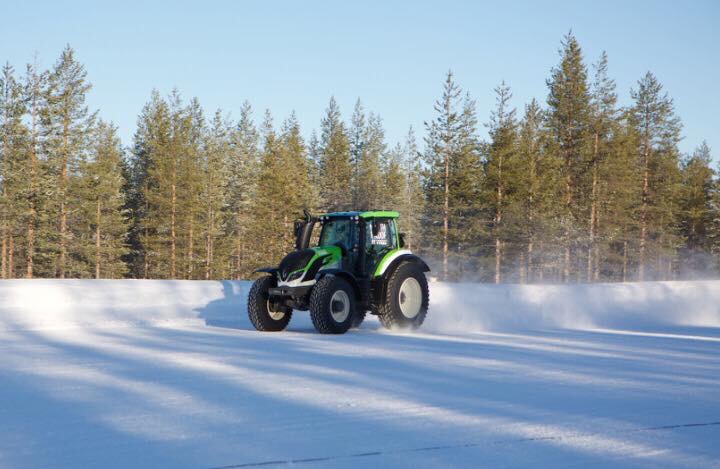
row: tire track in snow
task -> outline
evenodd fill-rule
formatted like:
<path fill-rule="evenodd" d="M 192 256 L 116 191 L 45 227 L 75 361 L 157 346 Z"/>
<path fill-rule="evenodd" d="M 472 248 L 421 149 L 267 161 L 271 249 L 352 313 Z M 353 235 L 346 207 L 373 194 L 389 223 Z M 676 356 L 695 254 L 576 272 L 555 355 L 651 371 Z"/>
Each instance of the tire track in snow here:
<path fill-rule="evenodd" d="M 598 432 L 592 433 L 579 433 L 574 435 L 535 437 L 522 438 L 481 442 L 465 443 L 390 450 L 380 450 L 349 454 L 291 459 L 279 460 L 271 460 L 211 467 L 207 469 L 236 469 L 250 467 L 256 467 L 297 464 L 305 464 L 338 460 L 397 454 L 414 453 L 455 449 L 471 448 L 495 444 L 509 444 L 542 441 L 568 440 L 592 436 L 601 434 Z M 615 432 L 617 434 L 629 434 L 642 432 L 659 431 L 699 427 L 720 426 L 720 421 L 678 424 L 655 426 Z"/>

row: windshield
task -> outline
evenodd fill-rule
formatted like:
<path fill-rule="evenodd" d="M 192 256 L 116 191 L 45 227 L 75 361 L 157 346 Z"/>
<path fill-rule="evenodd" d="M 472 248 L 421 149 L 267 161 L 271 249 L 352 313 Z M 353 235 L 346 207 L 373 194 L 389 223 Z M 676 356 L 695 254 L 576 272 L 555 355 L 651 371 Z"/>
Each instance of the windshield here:
<path fill-rule="evenodd" d="M 352 221 L 348 218 L 333 218 L 323 223 L 318 245 L 319 246 L 325 246 L 338 245 L 342 246 L 345 250 L 349 250 L 353 246 L 352 233 Z"/>

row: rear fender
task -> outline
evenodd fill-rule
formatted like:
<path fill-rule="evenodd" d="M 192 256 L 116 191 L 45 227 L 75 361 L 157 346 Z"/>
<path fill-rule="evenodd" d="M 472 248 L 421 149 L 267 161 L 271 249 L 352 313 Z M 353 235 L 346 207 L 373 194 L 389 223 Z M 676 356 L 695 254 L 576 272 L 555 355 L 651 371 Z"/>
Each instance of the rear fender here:
<path fill-rule="evenodd" d="M 407 253 L 409 254 L 403 254 L 395 258 L 379 277 L 374 278 L 374 287 L 375 293 L 374 298 L 378 300 L 385 297 L 387 289 L 387 281 L 396 269 L 403 263 L 407 262 L 418 264 L 423 272 L 429 272 L 430 270 L 429 266 L 417 255 Z"/>

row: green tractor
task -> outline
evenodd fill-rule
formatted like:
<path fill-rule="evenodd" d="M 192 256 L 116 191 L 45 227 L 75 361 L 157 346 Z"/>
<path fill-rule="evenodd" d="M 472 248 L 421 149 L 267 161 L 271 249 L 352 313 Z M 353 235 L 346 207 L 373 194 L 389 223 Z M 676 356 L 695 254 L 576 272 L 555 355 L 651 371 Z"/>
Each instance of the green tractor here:
<path fill-rule="evenodd" d="M 427 313 L 429 301 L 428 284 L 424 273 L 430 270 L 425 262 L 404 247 L 404 235 L 397 231 L 396 221 L 400 214 L 394 211 L 360 211 L 329 213 L 313 218 L 306 210 L 304 219 L 295 223 L 295 250 L 284 257 L 278 267 L 257 269 L 267 274 L 254 282 L 248 296 L 248 315 L 255 328 L 260 331 L 280 331 L 286 328 L 294 310 L 309 310 L 312 321 L 318 332 L 326 334 L 341 334 L 361 324 L 367 312 L 378 316 L 380 323 L 387 328 L 417 329 L 422 324 Z M 313 228 L 318 223 L 321 227 L 317 245 L 310 247 Z"/>

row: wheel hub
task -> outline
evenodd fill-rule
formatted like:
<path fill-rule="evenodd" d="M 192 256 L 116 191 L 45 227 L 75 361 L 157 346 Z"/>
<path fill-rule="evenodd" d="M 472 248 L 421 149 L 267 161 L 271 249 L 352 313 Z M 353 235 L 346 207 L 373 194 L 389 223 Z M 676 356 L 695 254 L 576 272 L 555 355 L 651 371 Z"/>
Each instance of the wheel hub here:
<path fill-rule="evenodd" d="M 268 313 L 271 318 L 276 321 L 281 320 L 285 315 L 285 313 L 281 311 L 274 311 L 271 303 L 270 300 L 267 300 L 267 307 Z"/>
<path fill-rule="evenodd" d="M 339 323 L 346 321 L 350 313 L 350 299 L 347 293 L 343 290 L 338 290 L 331 296 L 330 306 L 332 318 Z"/>
<path fill-rule="evenodd" d="M 422 290 L 419 281 L 412 277 L 407 277 L 400 286 L 398 297 L 399 306 L 402 313 L 406 318 L 411 319 L 415 318 L 420 312 L 422 305 Z"/>

